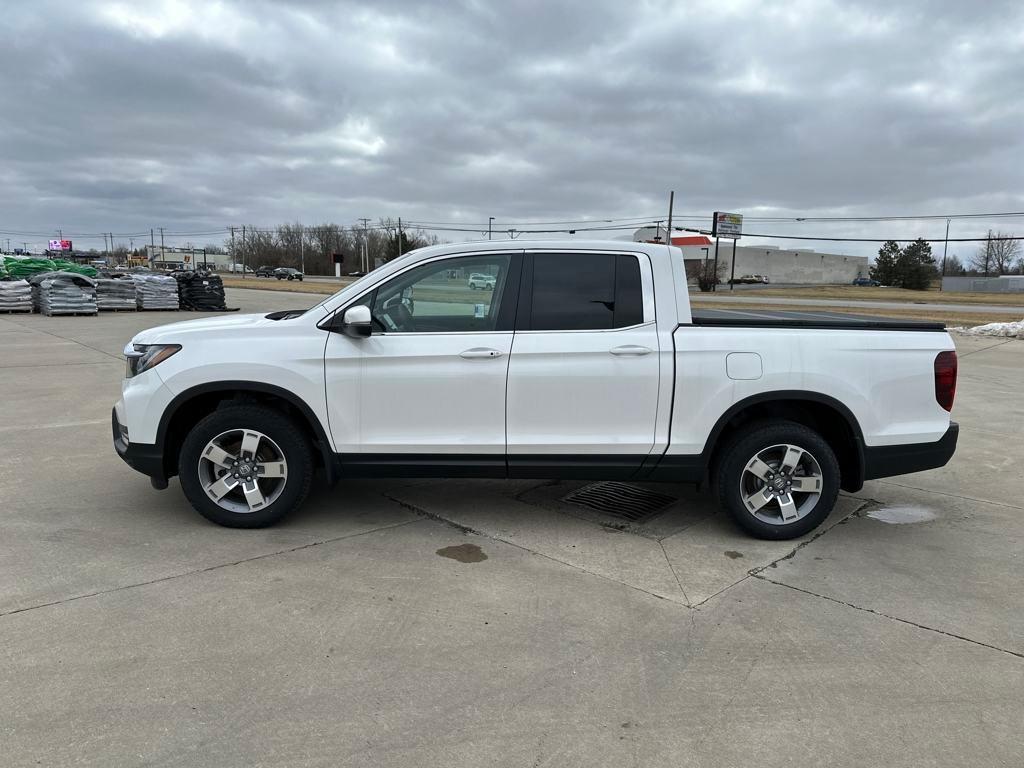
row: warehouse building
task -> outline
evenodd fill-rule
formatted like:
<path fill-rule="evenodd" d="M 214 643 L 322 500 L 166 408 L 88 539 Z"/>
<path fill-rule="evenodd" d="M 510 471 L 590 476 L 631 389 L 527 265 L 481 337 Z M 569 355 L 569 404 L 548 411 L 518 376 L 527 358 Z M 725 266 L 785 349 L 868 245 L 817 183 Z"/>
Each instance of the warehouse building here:
<path fill-rule="evenodd" d="M 783 249 L 770 245 L 745 246 L 737 244 L 735 251 L 736 267 L 732 271 L 733 240 L 722 238 L 719 243 L 719 264 L 724 266 L 724 282 L 734 273 L 737 278 L 744 275 L 762 275 L 768 277 L 771 283 L 824 284 L 849 284 L 856 278 L 869 276 L 869 257 L 820 252 L 812 249 Z M 681 248 L 687 265 L 715 258 L 714 239 L 696 232 L 678 232 L 673 234 L 672 244 Z M 664 242 L 664 230 L 647 227 L 635 231 L 633 240 L 637 242 Z"/>

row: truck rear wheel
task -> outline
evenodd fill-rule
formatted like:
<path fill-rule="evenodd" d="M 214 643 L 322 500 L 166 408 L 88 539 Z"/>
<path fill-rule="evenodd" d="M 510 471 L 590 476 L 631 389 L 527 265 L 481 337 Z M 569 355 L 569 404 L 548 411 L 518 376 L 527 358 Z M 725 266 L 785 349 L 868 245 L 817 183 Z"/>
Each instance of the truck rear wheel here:
<path fill-rule="evenodd" d="M 311 448 L 308 439 L 292 420 L 279 411 L 257 405 L 233 405 L 218 409 L 198 422 L 184 440 L 179 456 L 179 475 L 183 491 L 194 508 L 208 520 L 223 526 L 239 528 L 257 528 L 271 525 L 301 505 L 310 490 L 313 468 Z"/>
<path fill-rule="evenodd" d="M 777 421 L 754 424 L 737 433 L 725 447 L 717 469 L 716 482 L 719 503 L 745 531 L 758 538 L 780 540 L 800 537 L 820 525 L 832 511 L 838 497 L 840 472 L 835 454 L 826 441 L 815 431 L 795 422 Z"/>

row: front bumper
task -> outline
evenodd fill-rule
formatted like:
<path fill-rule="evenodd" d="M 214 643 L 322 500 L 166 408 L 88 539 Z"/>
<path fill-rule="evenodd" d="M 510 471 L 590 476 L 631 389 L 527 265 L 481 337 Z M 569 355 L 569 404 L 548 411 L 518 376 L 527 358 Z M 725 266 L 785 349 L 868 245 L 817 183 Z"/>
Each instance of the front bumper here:
<path fill-rule="evenodd" d="M 167 487 L 167 480 L 162 451 L 159 446 L 151 444 L 134 443 L 127 439 L 125 433 L 118 419 L 116 407 L 112 412 L 112 428 L 114 448 L 122 460 L 135 470 L 150 477 L 154 488 L 162 489 Z"/>
<path fill-rule="evenodd" d="M 868 480 L 917 472 L 945 466 L 955 453 L 959 429 L 958 423 L 951 422 L 946 432 L 938 441 L 930 443 L 917 443 L 876 447 L 864 446 L 864 479 Z"/>

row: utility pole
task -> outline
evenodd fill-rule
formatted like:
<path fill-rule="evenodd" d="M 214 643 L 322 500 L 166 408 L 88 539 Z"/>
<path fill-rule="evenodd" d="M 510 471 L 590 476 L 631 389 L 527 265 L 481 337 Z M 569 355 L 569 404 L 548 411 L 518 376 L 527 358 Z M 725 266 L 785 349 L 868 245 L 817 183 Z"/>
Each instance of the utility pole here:
<path fill-rule="evenodd" d="M 231 240 L 231 262 L 234 263 L 237 261 L 237 253 L 235 247 L 235 226 L 230 226 L 229 228 Z"/>
<path fill-rule="evenodd" d="M 154 231 L 152 227 L 150 232 L 151 236 L 151 245 L 150 254 L 146 254 L 150 257 L 146 260 L 152 264 L 152 255 L 155 250 Z"/>
<path fill-rule="evenodd" d="M 989 269 L 991 249 L 991 241 L 992 233 L 990 228 L 987 235 L 984 268 L 984 273 L 985 277 L 989 277 Z"/>
<path fill-rule="evenodd" d="M 246 240 L 246 227 L 247 226 L 243 225 L 242 230 L 242 235 L 241 239 L 242 247 L 242 259 L 241 263 L 242 269 L 242 276 L 244 280 L 245 274 L 245 262 Z"/>
<path fill-rule="evenodd" d="M 492 240 L 492 224 L 495 219 L 496 218 L 490 215 L 488 225 L 488 240 Z"/>
<path fill-rule="evenodd" d="M 942 285 L 943 279 L 946 275 L 949 234 L 950 220 L 948 217 L 946 223 L 946 229 L 944 245 L 944 251 L 942 265 L 942 272 L 940 278 L 939 290 L 942 291 Z"/>
<path fill-rule="evenodd" d="M 668 214 L 666 238 L 666 244 L 670 246 L 672 245 L 672 224 L 674 201 L 674 190 L 670 192 L 670 196 Z"/>
<path fill-rule="evenodd" d="M 364 229 L 363 250 L 363 271 L 367 273 L 370 271 L 369 266 L 368 237 L 368 224 L 369 218 L 364 217 L 359 220 L 363 222 Z"/>
<path fill-rule="evenodd" d="M 397 251 L 397 256 L 400 258 L 402 255 L 402 230 L 401 219 L 402 218 L 398 217 L 398 226 Z"/>
<path fill-rule="evenodd" d="M 303 275 L 305 274 L 304 259 L 304 226 L 300 225 L 299 235 L 300 239 L 300 271 L 302 271 Z"/>
<path fill-rule="evenodd" d="M 161 261 L 165 261 L 165 255 L 164 232 L 164 228 L 160 226 L 161 242 L 161 254 L 160 252 Z"/>

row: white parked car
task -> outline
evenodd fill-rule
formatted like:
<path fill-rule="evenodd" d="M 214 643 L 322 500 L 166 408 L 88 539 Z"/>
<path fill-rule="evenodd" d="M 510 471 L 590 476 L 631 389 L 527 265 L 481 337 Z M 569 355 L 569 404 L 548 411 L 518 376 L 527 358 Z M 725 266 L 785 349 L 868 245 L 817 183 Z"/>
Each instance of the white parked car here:
<path fill-rule="evenodd" d="M 468 285 L 470 289 L 494 290 L 496 283 L 496 276 L 487 274 L 473 273 L 468 280 Z"/>
<path fill-rule="evenodd" d="M 857 491 L 865 480 L 943 466 L 954 453 L 959 428 L 950 419 L 957 373 L 954 345 L 941 324 L 778 313 L 692 312 L 679 250 L 655 243 L 492 242 L 423 248 L 388 263 L 306 311 L 200 319 L 143 330 L 125 347 L 129 371 L 112 417 L 116 452 L 162 489 L 177 475 L 186 497 L 203 516 L 224 526 L 257 527 L 273 523 L 303 503 L 317 467 L 331 480 L 372 476 L 441 476 L 519 478 L 584 478 L 711 483 L 722 508 L 754 536 L 779 539 L 802 535 L 824 521 L 842 489 Z M 410 300 L 422 283 L 424 296 L 453 270 L 496 276 L 492 302 L 459 305 L 457 295 Z"/>
<path fill-rule="evenodd" d="M 253 274 L 254 270 L 248 266 L 238 263 L 231 263 L 228 268 L 228 272 L 233 273 L 238 273 Z"/>

